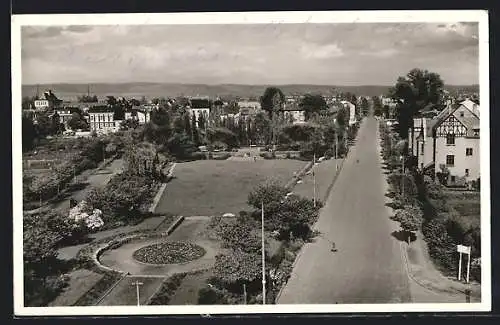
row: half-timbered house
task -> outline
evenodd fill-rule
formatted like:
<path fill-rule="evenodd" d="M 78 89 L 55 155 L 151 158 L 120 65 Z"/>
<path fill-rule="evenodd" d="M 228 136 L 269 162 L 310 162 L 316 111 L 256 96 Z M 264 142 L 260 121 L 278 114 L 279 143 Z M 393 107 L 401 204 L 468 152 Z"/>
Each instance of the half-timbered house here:
<path fill-rule="evenodd" d="M 450 104 L 434 118 L 422 117 L 414 118 L 412 127 L 409 134 L 409 153 L 415 157 L 418 170 L 435 176 L 439 173 L 448 174 L 447 185 L 466 185 L 480 178 L 479 148 L 480 144 L 479 129 L 480 117 L 462 103 Z"/>

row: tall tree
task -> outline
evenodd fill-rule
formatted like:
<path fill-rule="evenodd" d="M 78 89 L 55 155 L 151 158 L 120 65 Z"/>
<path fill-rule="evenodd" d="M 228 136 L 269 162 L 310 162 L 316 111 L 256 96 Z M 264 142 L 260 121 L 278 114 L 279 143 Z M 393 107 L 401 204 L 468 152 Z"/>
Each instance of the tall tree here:
<path fill-rule="evenodd" d="M 306 94 L 301 100 L 299 104 L 299 108 L 300 106 L 304 111 L 305 109 L 305 115 L 306 119 L 309 119 L 313 114 L 318 113 L 327 109 L 327 104 L 324 98 L 320 95 Z"/>
<path fill-rule="evenodd" d="M 399 124 L 399 130 L 400 136 L 405 140 L 408 136 L 408 129 L 411 124 L 413 118 L 428 104 L 440 104 L 441 100 L 444 83 L 439 74 L 414 68 L 403 77 L 399 77 L 394 87 L 391 88 L 389 92 L 390 97 L 397 101 L 397 117 Z"/>

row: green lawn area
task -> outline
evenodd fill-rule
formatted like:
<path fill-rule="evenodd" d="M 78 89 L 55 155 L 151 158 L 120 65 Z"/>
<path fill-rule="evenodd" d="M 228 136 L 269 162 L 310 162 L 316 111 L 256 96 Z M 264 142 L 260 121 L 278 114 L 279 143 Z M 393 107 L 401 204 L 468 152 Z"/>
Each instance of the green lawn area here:
<path fill-rule="evenodd" d="M 480 211 L 481 206 L 480 201 L 480 192 L 449 191 L 447 190 L 446 195 L 448 202 L 448 204 L 452 207 L 458 212 L 459 216 L 457 218 L 459 223 L 463 225 L 465 229 L 472 227 L 480 226 Z"/>
<path fill-rule="evenodd" d="M 165 191 L 157 207 L 157 213 L 189 216 L 196 215 L 216 215 L 228 212 L 237 214 L 238 212 L 249 208 L 246 202 L 248 194 L 253 188 L 269 179 L 275 179 L 285 184 L 293 177 L 293 173 L 298 171 L 308 163 L 306 161 L 283 160 L 232 161 L 218 161 L 214 160 L 189 162 L 177 164 L 173 172 L 174 178 L 168 183 Z"/>

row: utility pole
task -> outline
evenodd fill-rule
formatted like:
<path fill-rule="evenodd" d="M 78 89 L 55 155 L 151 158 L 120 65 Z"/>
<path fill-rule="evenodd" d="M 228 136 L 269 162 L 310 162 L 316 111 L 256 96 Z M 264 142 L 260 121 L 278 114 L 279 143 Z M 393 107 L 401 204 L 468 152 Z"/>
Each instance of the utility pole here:
<path fill-rule="evenodd" d="M 316 162 L 315 155 L 315 151 L 313 154 L 313 165 L 312 169 L 313 183 L 313 202 L 315 208 L 316 206 L 316 187 L 315 170 L 315 166 Z"/>
<path fill-rule="evenodd" d="M 262 249 L 261 247 L 262 253 L 262 294 L 263 304 L 266 304 L 266 286 L 265 265 L 265 247 L 264 226 L 264 204 L 262 200 L 261 205 L 261 223 L 262 223 L 261 227 L 261 231 Z"/>
<path fill-rule="evenodd" d="M 246 285 L 244 282 L 243 287 L 244 303 L 246 306 L 247 302 L 247 296 Z"/>
<path fill-rule="evenodd" d="M 402 162 L 402 176 L 401 180 L 402 196 L 404 200 L 404 184 L 405 172 L 404 163 L 405 159 L 404 155 L 401 156 Z"/>
<path fill-rule="evenodd" d="M 131 284 L 136 286 L 136 289 L 137 305 L 138 306 L 140 306 L 140 295 L 139 286 L 144 285 L 142 284 L 144 283 L 137 281 L 136 281 Z"/>

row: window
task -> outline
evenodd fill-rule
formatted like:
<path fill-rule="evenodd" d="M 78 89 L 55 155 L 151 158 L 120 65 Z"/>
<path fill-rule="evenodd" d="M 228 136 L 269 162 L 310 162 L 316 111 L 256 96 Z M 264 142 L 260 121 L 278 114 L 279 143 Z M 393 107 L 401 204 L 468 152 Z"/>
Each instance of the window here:
<path fill-rule="evenodd" d="M 424 155 L 424 143 L 421 143 L 421 153 L 419 154 Z"/>
<path fill-rule="evenodd" d="M 474 129 L 474 136 L 479 136 L 479 129 Z"/>
<path fill-rule="evenodd" d="M 451 179 L 451 183 L 455 183 L 456 179 L 456 176 L 452 176 L 450 177 Z"/>
<path fill-rule="evenodd" d="M 465 169 L 465 176 L 468 177 L 469 175 L 469 169 Z"/>
<path fill-rule="evenodd" d="M 424 164 L 422 163 L 421 162 L 420 167 L 423 171 L 424 167 Z"/>
<path fill-rule="evenodd" d="M 473 148 L 466 148 L 466 156 L 472 156 L 473 154 Z"/>
<path fill-rule="evenodd" d="M 464 117 L 464 112 L 462 111 L 460 111 L 460 117 Z"/>
<path fill-rule="evenodd" d="M 446 145 L 455 145 L 455 135 L 453 134 L 447 134 L 446 139 Z"/>
<path fill-rule="evenodd" d="M 454 155 L 447 155 L 446 158 L 446 165 L 449 166 L 454 166 Z"/>

